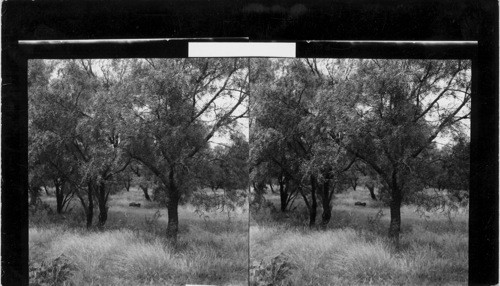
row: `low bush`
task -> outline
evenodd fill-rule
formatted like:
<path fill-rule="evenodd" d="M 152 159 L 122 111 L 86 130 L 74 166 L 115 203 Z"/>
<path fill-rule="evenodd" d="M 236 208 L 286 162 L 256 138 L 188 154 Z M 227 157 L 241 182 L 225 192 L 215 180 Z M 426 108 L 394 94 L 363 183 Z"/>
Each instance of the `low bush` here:
<path fill-rule="evenodd" d="M 263 261 L 259 263 L 255 263 L 251 266 L 250 271 L 251 282 L 250 285 L 255 286 L 263 286 L 286 285 L 290 285 L 290 282 L 283 281 L 292 273 L 294 266 L 289 262 L 289 258 L 285 254 L 281 254 L 268 261 Z"/>
<path fill-rule="evenodd" d="M 71 272 L 75 270 L 75 268 L 65 256 L 62 255 L 54 259 L 49 261 L 37 262 L 33 262 L 29 263 L 29 277 L 30 281 L 29 285 L 38 285 L 42 286 L 49 285 L 65 285 L 68 279 L 71 275 Z"/>

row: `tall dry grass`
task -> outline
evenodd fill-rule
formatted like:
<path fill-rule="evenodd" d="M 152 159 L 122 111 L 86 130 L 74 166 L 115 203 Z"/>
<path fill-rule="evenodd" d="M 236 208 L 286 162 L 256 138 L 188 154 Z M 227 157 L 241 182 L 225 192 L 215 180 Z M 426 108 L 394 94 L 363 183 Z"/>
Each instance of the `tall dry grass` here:
<path fill-rule="evenodd" d="M 109 211 L 109 218 L 104 231 L 90 230 L 68 223 L 78 220 L 80 213 L 66 214 L 64 220 L 58 214 L 39 214 L 30 222 L 29 240 L 30 269 L 33 273 L 33 284 L 45 282 L 50 283 L 62 280 L 57 269 L 64 269 L 64 282 L 57 282 L 58 285 L 157 285 L 210 284 L 221 285 L 247 285 L 248 277 L 248 214 L 244 211 L 233 213 L 229 219 L 226 214 L 215 213 L 209 218 L 202 218 L 193 213 L 193 209 L 188 206 L 180 207 L 180 229 L 178 245 L 174 250 L 165 238 L 165 231 L 167 218 L 165 209 L 159 209 L 159 215 L 154 216 L 158 209 L 130 208 L 125 207 L 126 200 L 116 194 Z"/>
<path fill-rule="evenodd" d="M 411 233 L 407 233 L 402 236 L 402 245 L 407 245 L 401 252 L 394 251 L 388 241 L 372 234 L 347 228 L 307 233 L 297 229 L 289 229 L 276 226 L 250 226 L 250 238 L 251 260 L 262 267 L 268 267 L 273 258 L 280 256 L 286 258 L 290 274 L 278 283 L 282 285 L 467 285 L 468 257 L 468 240 L 466 235 L 460 232 L 443 234 L 438 234 L 415 227 Z M 253 277 L 253 285 L 259 285 L 257 277 Z"/>
<path fill-rule="evenodd" d="M 334 202 L 331 221 L 326 231 L 307 228 L 308 219 L 307 213 L 299 203 L 296 211 L 285 213 L 276 210 L 277 197 L 269 196 L 268 201 L 275 203 L 275 208 L 253 211 L 250 229 L 251 285 L 436 285 L 466 285 L 468 277 L 468 211 L 464 209 L 450 217 L 440 212 L 419 213 L 414 206 L 406 206 L 402 208 L 402 231 L 399 251 L 395 250 L 387 237 L 390 210 L 373 201 L 366 207 L 355 207 L 354 202 L 359 200 L 370 202 L 369 193 L 362 193 L 358 191 L 339 195 Z M 321 208 L 316 219 L 321 220 Z"/>
<path fill-rule="evenodd" d="M 125 229 L 100 232 L 90 232 L 66 229 L 33 227 L 29 229 L 30 241 L 29 245 L 30 253 L 30 261 L 42 263 L 46 261 L 52 261 L 59 257 L 64 256 L 75 269 L 67 283 L 74 285 L 179 285 L 187 283 L 229 285 L 245 285 L 247 278 L 247 235 L 239 233 L 224 232 L 214 233 L 201 229 L 192 229 L 193 233 L 189 233 L 180 238 L 181 249 L 177 250 L 171 248 L 166 240 L 157 237 L 152 239 L 150 235 L 135 231 Z"/>

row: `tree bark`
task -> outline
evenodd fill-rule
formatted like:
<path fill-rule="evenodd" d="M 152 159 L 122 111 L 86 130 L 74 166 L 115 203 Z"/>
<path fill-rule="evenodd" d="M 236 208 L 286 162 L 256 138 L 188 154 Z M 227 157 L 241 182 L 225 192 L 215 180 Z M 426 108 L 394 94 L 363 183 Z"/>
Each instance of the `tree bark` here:
<path fill-rule="evenodd" d="M 326 229 L 329 222 L 331 218 L 331 213 L 330 192 L 330 182 L 331 181 L 327 180 L 323 183 L 322 201 L 322 205 L 323 209 L 321 227 L 322 229 Z"/>
<path fill-rule="evenodd" d="M 93 188 L 94 190 L 93 184 L 94 183 L 90 182 L 88 184 L 88 193 L 87 191 L 88 199 L 88 205 L 86 208 L 84 204 L 84 208 L 86 213 L 86 225 L 87 229 L 91 228 L 93 220 L 93 207 L 94 209 L 93 200 Z"/>
<path fill-rule="evenodd" d="M 145 198 L 147 201 L 151 201 L 151 199 L 148 193 L 148 186 L 140 185 L 140 187 L 143 191 Z"/>
<path fill-rule="evenodd" d="M 36 186 L 32 187 L 29 187 L 30 195 L 30 205 L 35 206 L 37 205 L 40 194 L 41 188 L 42 187 Z"/>
<path fill-rule="evenodd" d="M 178 227 L 178 213 L 179 195 L 177 187 L 174 181 L 174 171 L 170 169 L 169 174 L 169 182 L 168 195 L 167 193 L 168 199 L 167 206 L 168 216 L 168 220 L 166 232 L 167 237 L 172 245 L 175 246 L 177 245 Z"/>
<path fill-rule="evenodd" d="M 178 198 L 174 198 L 174 196 L 169 196 L 169 200 L 167 205 L 168 215 L 168 221 L 166 233 L 167 233 L 167 237 L 174 246 L 177 245 L 178 225 Z"/>
<path fill-rule="evenodd" d="M 281 212 L 286 212 L 286 211 L 288 200 L 289 180 L 285 177 L 282 181 L 281 177 L 279 181 L 280 187 L 280 206 Z"/>
<path fill-rule="evenodd" d="M 64 192 L 63 185 L 64 187 L 64 182 L 62 182 L 57 179 L 53 180 L 55 188 L 56 202 L 56 209 L 58 214 L 61 214 L 64 206 Z"/>
<path fill-rule="evenodd" d="M 316 178 L 313 176 L 311 176 L 311 206 L 309 210 L 309 226 L 310 228 L 314 227 L 316 219 L 317 211 L 316 189 Z"/>
<path fill-rule="evenodd" d="M 262 201 L 262 193 L 259 191 L 257 186 L 255 182 L 252 182 L 253 187 L 254 191 L 254 196 L 252 200 L 252 205 L 257 206 L 258 209 L 260 209 Z"/>
<path fill-rule="evenodd" d="M 98 192 L 98 203 L 99 211 L 98 224 L 98 228 L 102 230 L 107 220 L 108 211 L 107 200 L 106 187 L 105 182 L 101 182 L 99 185 Z"/>
<path fill-rule="evenodd" d="M 400 188 L 396 186 L 392 186 L 392 196 L 390 204 L 391 219 L 389 229 L 389 237 L 392 241 L 396 248 L 399 249 L 399 239 L 401 227 L 401 208 L 402 196 Z"/>

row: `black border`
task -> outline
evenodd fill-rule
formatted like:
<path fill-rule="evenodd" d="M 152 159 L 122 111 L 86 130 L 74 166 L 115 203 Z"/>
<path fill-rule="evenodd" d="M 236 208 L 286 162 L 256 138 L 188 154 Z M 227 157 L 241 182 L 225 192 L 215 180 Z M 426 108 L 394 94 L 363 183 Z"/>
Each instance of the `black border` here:
<path fill-rule="evenodd" d="M 249 37 L 251 41 L 302 41 L 297 44 L 297 57 L 367 57 L 390 58 L 473 58 L 473 93 L 471 133 L 471 200 L 469 226 L 469 285 L 490 285 L 498 283 L 498 28 L 498 5 L 496 1 L 438 0 L 354 0 L 320 1 L 310 4 L 290 0 L 247 3 L 239 0 L 137 1 L 49 1 L 4 1 L 2 7 L 2 247 L 2 285 L 28 285 L 27 178 L 27 58 L 124 57 L 185 57 L 187 41 L 175 41 L 158 45 L 127 45 L 99 44 L 87 46 L 69 45 L 62 47 L 42 46 L 23 48 L 18 44 L 18 40 L 88 39 L 178 38 Z M 477 48 L 449 45 L 411 45 L 370 43 L 337 45 L 329 43 L 307 42 L 302 40 L 347 40 L 478 41 Z"/>

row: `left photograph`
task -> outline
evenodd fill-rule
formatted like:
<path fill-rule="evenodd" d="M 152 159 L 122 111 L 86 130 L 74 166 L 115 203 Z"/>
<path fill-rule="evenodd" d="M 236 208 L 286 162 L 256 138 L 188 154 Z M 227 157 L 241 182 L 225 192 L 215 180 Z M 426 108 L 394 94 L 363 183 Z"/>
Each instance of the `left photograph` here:
<path fill-rule="evenodd" d="M 29 193 L 29 265 L 30 285 L 182 285 L 187 284 L 248 285 L 248 194 L 249 182 L 248 159 L 249 154 L 248 131 L 249 59 L 191 59 L 102 59 L 30 60 L 28 70 L 29 115 L 28 119 Z"/>

